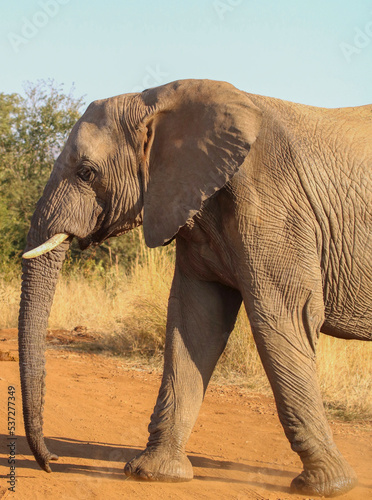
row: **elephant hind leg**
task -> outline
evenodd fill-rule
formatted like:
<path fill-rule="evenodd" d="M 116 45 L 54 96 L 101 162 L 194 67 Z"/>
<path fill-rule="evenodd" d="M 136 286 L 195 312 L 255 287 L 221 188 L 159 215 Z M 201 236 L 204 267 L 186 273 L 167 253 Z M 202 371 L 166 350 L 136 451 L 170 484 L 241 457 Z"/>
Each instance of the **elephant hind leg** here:
<path fill-rule="evenodd" d="M 303 494 L 331 496 L 344 493 L 354 487 L 356 480 L 355 473 L 342 456 L 333 441 L 331 430 L 327 422 L 317 380 L 315 352 L 320 329 L 324 316 L 321 281 L 314 276 L 312 280 L 303 273 L 296 273 L 295 279 L 284 282 L 282 287 L 278 286 L 279 279 L 254 290 L 254 301 L 247 293 L 246 307 L 257 347 L 266 372 L 273 390 L 280 420 L 293 450 L 298 453 L 302 461 L 304 470 L 292 483 L 292 489 Z"/>

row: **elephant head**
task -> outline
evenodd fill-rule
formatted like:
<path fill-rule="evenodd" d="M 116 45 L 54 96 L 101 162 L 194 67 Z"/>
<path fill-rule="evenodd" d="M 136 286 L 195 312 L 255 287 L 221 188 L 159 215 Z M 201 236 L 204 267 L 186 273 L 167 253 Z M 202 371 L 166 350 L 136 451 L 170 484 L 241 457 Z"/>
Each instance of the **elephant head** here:
<path fill-rule="evenodd" d="M 143 223 L 147 246 L 154 247 L 168 243 L 183 225 L 200 210 L 202 203 L 228 182 L 245 159 L 259 132 L 261 116 L 247 94 L 226 83 L 196 80 L 184 80 L 175 82 L 137 94 L 128 94 L 93 102 L 74 127 L 62 152 L 58 158 L 33 216 L 23 263 L 22 292 L 19 321 L 19 344 L 23 407 L 27 439 L 37 461 L 44 470 L 50 472 L 49 461 L 56 458 L 45 446 L 42 427 L 42 418 L 45 383 L 45 332 L 59 271 L 70 240 L 76 236 L 82 248 L 99 243 L 111 236 L 117 236 Z"/>

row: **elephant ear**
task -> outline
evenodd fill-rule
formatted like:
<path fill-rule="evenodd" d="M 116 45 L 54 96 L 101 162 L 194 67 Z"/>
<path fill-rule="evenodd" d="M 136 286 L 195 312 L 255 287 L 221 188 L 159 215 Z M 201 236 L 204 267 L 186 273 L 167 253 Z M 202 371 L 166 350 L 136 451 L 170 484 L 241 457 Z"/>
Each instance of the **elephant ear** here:
<path fill-rule="evenodd" d="M 203 202 L 226 184 L 244 161 L 259 132 L 261 120 L 261 111 L 256 108 L 247 95 L 228 83 L 203 80 L 183 80 L 145 91 L 140 95 L 146 108 L 146 116 L 144 120 L 142 144 L 143 157 L 142 164 L 144 183 L 144 215 L 143 224 L 146 244 L 150 247 L 156 247 L 167 243 L 189 219 L 199 211 Z"/>

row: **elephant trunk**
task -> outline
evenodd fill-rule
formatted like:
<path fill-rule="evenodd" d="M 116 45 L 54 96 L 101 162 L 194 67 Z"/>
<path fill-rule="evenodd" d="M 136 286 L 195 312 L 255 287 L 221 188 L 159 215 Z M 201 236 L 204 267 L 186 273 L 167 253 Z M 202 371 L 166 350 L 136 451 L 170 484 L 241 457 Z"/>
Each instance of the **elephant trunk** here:
<path fill-rule="evenodd" d="M 47 472 L 51 472 L 48 462 L 59 458 L 50 452 L 45 445 L 43 434 L 43 412 L 45 388 L 45 358 L 46 328 L 59 274 L 69 242 L 65 241 L 55 249 L 48 253 L 29 260 L 23 260 L 22 290 L 19 319 L 19 357 L 24 421 L 27 439 L 30 447 L 39 465 Z M 36 242 L 30 242 L 31 238 L 29 233 L 29 242 L 28 247 L 34 247 Z"/>

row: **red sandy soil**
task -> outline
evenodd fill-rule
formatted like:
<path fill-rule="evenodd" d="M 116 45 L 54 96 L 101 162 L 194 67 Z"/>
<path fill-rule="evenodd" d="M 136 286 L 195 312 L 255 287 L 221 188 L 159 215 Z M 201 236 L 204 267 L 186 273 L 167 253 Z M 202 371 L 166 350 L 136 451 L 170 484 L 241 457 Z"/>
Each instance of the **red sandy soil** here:
<path fill-rule="evenodd" d="M 175 484 L 138 482 L 124 477 L 122 466 L 145 446 L 147 438 L 147 426 L 155 402 L 160 381 L 160 374 L 124 359 L 77 351 L 65 345 L 78 341 L 89 342 L 89 335 L 77 332 L 53 332 L 48 336 L 47 365 L 47 387 L 44 431 L 48 448 L 61 457 L 57 462 L 52 462 L 53 474 L 47 474 L 39 468 L 31 454 L 24 436 L 18 363 L 9 359 L 18 358 L 16 330 L 0 330 L 0 350 L 4 353 L 0 362 L 0 498 L 31 499 L 160 499 L 242 499 L 295 500 L 309 498 L 289 493 L 290 480 L 302 470 L 300 460 L 291 450 L 280 425 L 272 398 L 250 393 L 237 386 L 210 385 L 198 419 L 187 447 L 187 451 L 193 465 L 195 478 L 192 482 Z M 349 493 L 337 498 L 352 500 L 372 499 L 372 424 L 332 422 L 332 427 L 337 445 L 358 474 L 360 485 Z M 16 428 L 17 442 L 16 469 L 17 479 L 15 495 L 7 490 L 7 476 L 9 472 L 7 444 L 7 394 L 9 385 L 16 386 Z"/>

